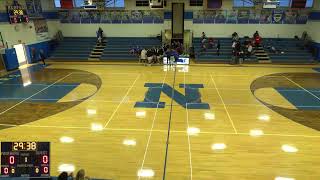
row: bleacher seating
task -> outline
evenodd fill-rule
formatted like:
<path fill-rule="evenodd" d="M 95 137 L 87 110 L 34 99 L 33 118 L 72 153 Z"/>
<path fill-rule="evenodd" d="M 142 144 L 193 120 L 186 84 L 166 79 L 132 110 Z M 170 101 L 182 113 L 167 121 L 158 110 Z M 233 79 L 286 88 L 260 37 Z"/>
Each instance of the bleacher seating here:
<path fill-rule="evenodd" d="M 298 40 L 291 38 L 278 38 L 280 39 L 274 38 L 265 38 L 267 39 L 263 39 L 263 45 L 265 50 L 268 54 L 272 63 L 314 63 L 314 60 L 310 51 L 306 49 L 302 49 L 301 47 L 302 43 Z M 273 46 L 277 49 L 284 52 L 285 53 L 281 53 L 275 54 L 277 53 L 271 53 L 267 48 L 267 46 Z"/>
<path fill-rule="evenodd" d="M 93 48 L 96 44 L 96 38 L 94 37 L 65 37 L 62 42 L 60 42 L 58 46 L 51 55 L 49 59 L 57 61 L 61 60 L 65 61 L 66 60 L 87 61 L 89 57 Z"/>
<path fill-rule="evenodd" d="M 312 55 L 307 49 L 301 49 L 298 45 L 299 41 L 292 38 L 263 38 L 263 46 L 265 51 L 268 55 L 272 63 L 294 64 L 305 63 L 314 63 Z M 215 38 L 215 41 L 220 40 L 221 45 L 220 56 L 216 55 L 216 48 L 211 49 L 207 49 L 205 52 L 199 53 L 201 49 L 201 38 L 193 38 L 193 45 L 195 49 L 196 54 L 196 61 L 202 63 L 200 62 L 210 63 L 208 62 L 219 63 L 229 63 L 232 57 L 231 38 Z M 275 48 L 285 52 L 279 54 L 271 53 L 267 48 L 267 46 L 275 46 Z M 253 55 L 250 59 L 244 62 L 258 62 L 257 58 Z"/>
<path fill-rule="evenodd" d="M 149 48 L 156 47 L 161 45 L 161 41 L 160 40 L 156 38 L 146 37 L 111 37 L 107 38 L 107 43 L 102 56 L 100 59 L 103 61 L 115 61 L 120 60 L 137 61 L 138 57 L 129 53 L 129 50 L 133 47 L 140 46 L 138 47 Z"/>
<path fill-rule="evenodd" d="M 216 43 L 219 39 L 220 41 L 221 46 L 220 51 L 220 55 L 218 56 L 216 52 L 216 47 L 211 48 L 213 49 L 208 49 L 204 52 L 201 52 L 200 54 L 201 46 L 201 38 L 194 38 L 193 41 L 193 47 L 195 48 L 196 58 L 195 57 L 196 62 L 201 63 L 201 62 L 206 63 L 212 62 L 213 63 L 230 63 L 230 62 L 232 58 L 232 46 L 231 48 L 232 43 L 231 38 L 214 38 L 214 42 Z M 256 57 L 254 56 L 252 56 L 248 61 L 253 62 L 251 61 L 256 61 Z"/>
<path fill-rule="evenodd" d="M 193 38 L 193 46 L 195 50 L 196 56 L 195 60 L 198 62 L 217 62 L 226 63 L 230 62 L 232 56 L 231 39 L 229 38 L 215 38 L 214 41 L 220 40 L 221 47 L 220 51 L 220 55 L 219 57 L 216 53 L 216 49 L 215 47 L 212 49 L 208 49 L 204 52 L 201 52 L 200 54 L 201 46 L 201 38 Z"/>

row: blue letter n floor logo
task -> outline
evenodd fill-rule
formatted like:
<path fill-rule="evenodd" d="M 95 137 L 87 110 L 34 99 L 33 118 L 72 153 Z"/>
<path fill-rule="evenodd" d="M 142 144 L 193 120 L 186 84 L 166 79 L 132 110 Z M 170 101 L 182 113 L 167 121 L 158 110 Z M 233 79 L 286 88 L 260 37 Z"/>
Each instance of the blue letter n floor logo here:
<path fill-rule="evenodd" d="M 179 88 L 184 88 L 185 90 L 185 95 L 182 94 L 167 84 L 157 83 L 145 83 L 145 85 L 144 86 L 148 88 L 148 91 L 146 92 L 144 100 L 139 102 L 136 102 L 134 107 L 139 108 L 137 107 L 146 108 L 164 108 L 165 106 L 165 102 L 160 102 L 160 98 L 161 94 L 162 93 L 166 94 L 168 97 L 172 99 L 181 106 L 185 108 L 192 109 L 210 109 L 209 103 L 205 103 L 201 102 L 201 95 L 199 91 L 199 88 L 204 88 L 203 84 L 179 84 Z"/>

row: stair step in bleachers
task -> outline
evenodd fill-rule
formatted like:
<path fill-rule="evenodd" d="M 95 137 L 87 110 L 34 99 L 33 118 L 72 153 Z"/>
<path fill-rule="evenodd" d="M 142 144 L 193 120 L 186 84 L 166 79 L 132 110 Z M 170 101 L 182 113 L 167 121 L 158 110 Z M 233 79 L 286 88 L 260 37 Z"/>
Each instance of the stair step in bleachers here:
<path fill-rule="evenodd" d="M 100 59 L 103 61 L 111 61 L 118 60 L 116 61 L 125 60 L 132 61 L 134 60 L 138 61 L 138 57 L 134 55 L 129 53 L 129 52 L 132 47 L 149 48 L 156 47 L 161 45 L 161 41 L 160 40 L 156 38 L 144 37 L 111 37 L 107 39 L 107 43 L 102 55 Z"/>
<path fill-rule="evenodd" d="M 256 47 L 255 48 L 254 53 L 259 63 L 271 63 L 270 58 L 268 55 L 268 52 L 267 54 L 262 46 L 258 46 Z"/>
<path fill-rule="evenodd" d="M 281 39 L 275 38 L 268 38 L 263 40 L 263 44 L 264 48 L 269 55 L 270 59 L 273 63 L 284 63 L 288 64 L 293 63 L 312 63 L 316 62 L 313 59 L 311 52 L 310 52 L 306 49 L 301 49 L 302 42 L 298 40 L 291 38 L 292 39 L 286 38 L 279 38 Z M 274 46 L 279 52 L 278 53 L 274 53 L 270 52 L 270 47 Z"/>
<path fill-rule="evenodd" d="M 103 40 L 101 43 L 97 43 L 91 52 L 91 53 L 88 59 L 90 61 L 100 61 L 100 59 L 103 53 L 103 51 L 106 46 L 106 41 Z"/>
<path fill-rule="evenodd" d="M 214 47 L 210 49 L 206 49 L 206 51 L 204 52 L 200 52 L 201 50 L 201 38 L 194 38 L 193 41 L 193 46 L 195 50 L 196 56 L 195 58 L 196 62 L 203 63 L 210 63 L 208 62 L 215 63 L 230 63 L 230 62 L 232 58 L 232 46 L 231 48 L 232 43 L 230 38 L 215 38 L 215 42 L 218 40 L 220 40 L 220 54 L 218 57 L 216 50 L 216 48 Z"/>
<path fill-rule="evenodd" d="M 96 38 L 94 37 L 65 37 L 59 44 L 58 46 L 53 52 L 49 58 L 50 60 L 59 61 L 65 61 L 63 60 L 70 61 L 83 61 L 88 60 L 92 50 L 94 47 L 96 43 Z"/>

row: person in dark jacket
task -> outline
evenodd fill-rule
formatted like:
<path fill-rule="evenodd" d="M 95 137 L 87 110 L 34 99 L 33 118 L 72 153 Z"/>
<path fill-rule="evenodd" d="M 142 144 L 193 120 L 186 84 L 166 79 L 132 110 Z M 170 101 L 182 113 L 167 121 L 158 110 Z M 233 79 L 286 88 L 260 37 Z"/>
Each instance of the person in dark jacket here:
<path fill-rule="evenodd" d="M 158 62 L 158 63 L 162 63 L 161 62 L 163 58 L 164 51 L 162 47 L 158 47 L 160 48 L 157 48 L 156 53 L 156 58 Z"/>
<path fill-rule="evenodd" d="M 36 50 L 33 46 L 33 48 L 31 48 L 31 54 L 32 62 L 36 62 L 37 60 L 36 54 Z"/>
<path fill-rule="evenodd" d="M 148 49 L 147 52 L 146 56 L 147 55 L 148 64 L 151 65 L 154 59 L 154 53 L 153 49 Z"/>
<path fill-rule="evenodd" d="M 45 61 L 46 57 L 44 51 L 41 49 L 39 53 L 40 57 L 41 62 L 42 60 L 44 67 L 46 65 Z"/>
<path fill-rule="evenodd" d="M 221 47 L 220 40 L 218 40 L 216 49 L 217 51 L 217 55 L 220 56 L 220 49 Z"/>

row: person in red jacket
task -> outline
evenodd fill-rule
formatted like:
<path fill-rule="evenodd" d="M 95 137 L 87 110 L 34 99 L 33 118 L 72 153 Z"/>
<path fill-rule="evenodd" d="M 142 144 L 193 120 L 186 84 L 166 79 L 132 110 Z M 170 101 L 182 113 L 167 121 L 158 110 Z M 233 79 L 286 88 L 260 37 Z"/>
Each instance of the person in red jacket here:
<path fill-rule="evenodd" d="M 258 35 L 259 36 L 256 36 L 254 40 L 255 42 L 255 46 L 260 46 L 261 42 L 262 42 L 262 38 Z"/>

